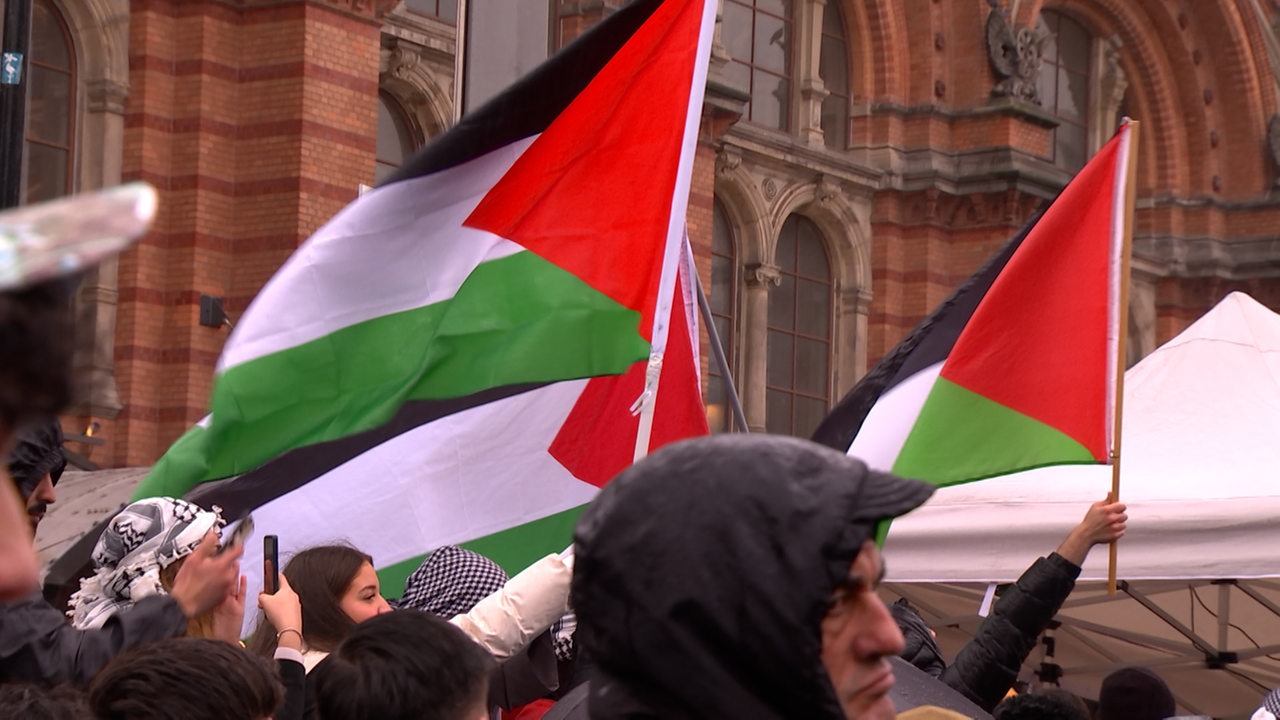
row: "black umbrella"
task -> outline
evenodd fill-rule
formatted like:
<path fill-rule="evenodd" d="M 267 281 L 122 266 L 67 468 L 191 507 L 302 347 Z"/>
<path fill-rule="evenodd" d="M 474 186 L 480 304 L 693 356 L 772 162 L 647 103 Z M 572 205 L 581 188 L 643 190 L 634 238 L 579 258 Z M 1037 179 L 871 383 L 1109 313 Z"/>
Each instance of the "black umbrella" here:
<path fill-rule="evenodd" d="M 956 690 L 899 657 L 889 659 L 894 671 L 895 681 L 890 694 L 898 712 L 922 706 L 934 706 L 954 711 L 976 720 L 991 720 L 991 715 L 969 700 Z"/>

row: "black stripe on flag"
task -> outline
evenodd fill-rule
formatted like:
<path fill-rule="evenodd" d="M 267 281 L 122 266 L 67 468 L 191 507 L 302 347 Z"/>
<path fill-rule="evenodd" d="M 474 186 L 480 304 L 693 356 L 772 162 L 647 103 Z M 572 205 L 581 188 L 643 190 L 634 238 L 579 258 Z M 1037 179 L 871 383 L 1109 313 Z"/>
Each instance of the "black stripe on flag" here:
<path fill-rule="evenodd" d="M 637 0 L 602 21 L 494 98 L 461 119 L 459 123 L 416 153 L 383 184 L 428 175 L 463 164 L 518 141 L 542 133 L 587 86 L 661 4 L 663 0 Z"/>

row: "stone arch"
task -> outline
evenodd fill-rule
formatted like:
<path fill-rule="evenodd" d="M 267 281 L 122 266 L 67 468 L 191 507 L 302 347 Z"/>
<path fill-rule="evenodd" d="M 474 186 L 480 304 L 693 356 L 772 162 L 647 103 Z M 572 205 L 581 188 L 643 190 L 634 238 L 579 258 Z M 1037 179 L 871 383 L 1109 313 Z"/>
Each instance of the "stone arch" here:
<path fill-rule="evenodd" d="M 767 203 L 755 180 L 741 164 L 741 157 L 730 150 L 724 150 L 717 157 L 716 167 L 715 197 L 720 200 L 730 222 L 735 229 L 738 243 L 737 251 L 740 264 L 745 267 L 766 262 L 772 256 L 766 253 L 772 242 L 771 237 L 776 234 L 776 227 L 770 224 Z"/>
<path fill-rule="evenodd" d="M 1129 0 L 1033 0 L 1020 8 L 1019 21 L 1034 24 L 1042 9 L 1053 9 L 1070 15 L 1083 23 L 1099 38 L 1117 38 L 1122 48 L 1120 61 L 1136 103 L 1146 113 L 1137 119 L 1143 121 L 1139 166 L 1139 187 L 1160 194 L 1169 193 L 1208 192 L 1213 171 L 1199 163 L 1190 163 L 1190 157 L 1206 157 L 1208 151 L 1207 122 L 1194 67 L 1189 53 L 1169 53 L 1158 38 L 1179 36 L 1176 19 L 1165 10 Z"/>
<path fill-rule="evenodd" d="M 71 35 L 77 70 L 75 107 L 74 186 L 78 192 L 117 185 L 122 181 L 121 163 L 124 144 L 124 111 L 129 89 L 128 47 L 130 12 L 130 0 L 51 0 L 66 22 Z M 74 357 L 75 401 L 71 412 L 85 420 L 114 418 L 122 407 L 116 384 L 114 354 L 119 288 L 118 261 L 113 257 L 86 273 L 75 297 L 75 353 Z"/>
<path fill-rule="evenodd" d="M 398 45 L 384 52 L 383 67 L 379 80 L 380 88 L 391 96 L 405 112 L 406 119 L 410 126 L 410 131 L 420 143 L 440 134 L 453 123 L 453 99 L 449 88 L 453 79 L 443 82 L 435 76 L 431 68 L 414 49 L 406 45 Z"/>
<path fill-rule="evenodd" d="M 815 223 L 823 238 L 831 265 L 834 297 L 833 330 L 833 401 L 850 388 L 866 365 L 866 348 L 868 340 L 868 313 L 871 300 L 872 278 L 869 225 L 862 220 L 836 180 L 820 175 L 813 182 L 792 185 L 780 193 L 774 204 L 772 227 L 776 228 L 769 239 L 768 258 L 772 264 L 776 247 L 777 231 L 791 214 L 798 213 Z"/>
<path fill-rule="evenodd" d="M 851 100 L 854 105 L 881 102 L 904 102 L 908 95 L 908 54 L 912 45 L 907 34 L 904 5 L 898 0 L 871 0 L 867 2 L 851 2 L 847 0 L 827 0 L 831 2 L 841 2 L 845 13 L 849 41 L 853 57 L 850 70 Z"/>

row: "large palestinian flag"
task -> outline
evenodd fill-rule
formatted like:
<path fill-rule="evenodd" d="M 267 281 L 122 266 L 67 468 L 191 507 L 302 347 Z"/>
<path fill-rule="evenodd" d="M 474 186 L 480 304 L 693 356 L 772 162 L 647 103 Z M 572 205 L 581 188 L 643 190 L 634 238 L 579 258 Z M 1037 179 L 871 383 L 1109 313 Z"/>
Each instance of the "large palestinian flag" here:
<path fill-rule="evenodd" d="M 540 555 L 566 548 L 578 509 L 634 457 L 638 423 L 630 407 L 646 391 L 658 390 L 650 448 L 706 431 L 694 353 L 696 328 L 691 322 L 683 228 L 715 10 L 711 0 L 642 0 L 628 5 L 424 149 L 386 184 L 360 197 L 306 242 L 265 287 L 238 323 L 219 361 L 209 416 L 172 446 L 134 496 L 181 495 L 223 508 L 233 519 L 252 511 L 259 532 L 278 534 L 282 554 L 317 544 L 343 541 L 373 555 L 391 597 L 425 552 L 444 543 L 469 543 L 515 570 Z M 651 354 L 664 358 L 659 385 L 645 377 Z M 259 543 L 248 544 L 244 567 L 261 568 Z"/>
<path fill-rule="evenodd" d="M 945 486 L 1052 464 L 1106 463 L 1110 451 L 1121 317 L 1121 275 L 1127 268 L 1125 234 L 1132 126 L 1127 122 L 1045 211 L 919 325 L 847 394 L 817 429 L 813 439 L 865 460 L 870 466 Z"/>

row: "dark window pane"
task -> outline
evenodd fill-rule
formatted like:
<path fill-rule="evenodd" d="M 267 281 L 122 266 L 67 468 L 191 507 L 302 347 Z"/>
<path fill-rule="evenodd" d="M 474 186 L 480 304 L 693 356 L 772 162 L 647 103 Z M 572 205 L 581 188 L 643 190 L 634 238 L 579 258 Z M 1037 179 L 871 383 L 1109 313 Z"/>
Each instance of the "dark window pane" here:
<path fill-rule="evenodd" d="M 713 225 L 712 248 L 713 253 L 729 256 L 734 254 L 734 246 L 732 238 L 732 232 L 726 215 L 720 203 L 716 200 L 713 204 Z"/>
<path fill-rule="evenodd" d="M 731 61 L 726 64 L 724 68 L 724 74 L 726 82 L 731 86 L 742 90 L 745 92 L 750 90 L 751 74 L 750 66 L 742 63 Z"/>
<path fill-rule="evenodd" d="M 828 343 L 796 337 L 796 362 L 795 375 L 797 392 L 826 398 L 829 356 Z"/>
<path fill-rule="evenodd" d="M 406 157 L 414 151 L 416 144 L 400 109 L 394 106 L 395 102 L 380 94 L 378 104 L 378 127 L 376 141 L 376 153 L 378 162 L 397 167 L 403 163 Z"/>
<path fill-rule="evenodd" d="M 770 330 L 768 334 L 767 346 L 767 386 L 782 388 L 791 388 L 793 382 L 794 336 L 787 333 Z"/>
<path fill-rule="evenodd" d="M 808 398 L 796 397 L 794 401 L 794 423 L 793 434 L 798 437 L 810 437 L 825 415 L 827 410 L 826 403 L 822 401 Z"/>
<path fill-rule="evenodd" d="M 1076 171 L 1083 167 L 1087 159 L 1086 143 L 1087 139 L 1084 126 L 1063 123 L 1056 130 L 1056 142 L 1057 164 L 1065 169 Z"/>
<path fill-rule="evenodd" d="M 443 19 L 452 23 L 456 22 L 457 12 L 457 0 L 439 0 L 439 16 Z"/>
<path fill-rule="evenodd" d="M 714 326 L 718 334 L 726 355 L 726 361 L 731 362 L 733 347 L 733 334 L 730 322 L 730 317 L 718 316 L 713 316 Z M 719 366 L 713 357 L 708 357 L 709 365 L 714 372 L 719 372 Z"/>
<path fill-rule="evenodd" d="M 715 433 L 728 431 L 729 427 L 730 410 L 727 401 L 726 385 L 720 376 L 714 375 L 708 377 L 708 389 L 706 399 L 706 416 L 711 432 Z"/>
<path fill-rule="evenodd" d="M 28 134 L 30 138 L 42 140 L 52 144 L 70 146 L 70 136 L 72 80 L 70 75 L 59 71 L 51 70 L 30 64 L 30 89 L 28 113 Z"/>
<path fill-rule="evenodd" d="M 757 67 L 779 75 L 788 74 L 790 53 L 790 23 L 764 15 L 757 15 L 754 37 L 754 63 Z"/>
<path fill-rule="evenodd" d="M 1057 15 L 1051 12 L 1042 12 L 1038 23 L 1037 30 L 1038 35 L 1044 38 L 1042 46 L 1042 60 L 1056 63 L 1058 59 L 1057 28 Z"/>
<path fill-rule="evenodd" d="M 1072 72 L 1064 72 L 1059 76 L 1058 99 L 1058 116 L 1063 118 L 1080 120 L 1086 117 L 1088 97 L 1088 75 Z"/>
<path fill-rule="evenodd" d="M 830 336 L 830 312 L 831 298 L 829 285 L 801 279 L 797 286 L 797 315 L 796 319 L 797 329 L 802 334 L 825 338 Z"/>
<path fill-rule="evenodd" d="M 821 47 L 819 74 L 827 90 L 840 95 L 848 95 L 848 64 L 847 49 L 844 43 L 837 39 L 824 35 Z"/>
<path fill-rule="evenodd" d="M 792 397 L 788 394 L 770 389 L 766 394 L 766 431 L 773 434 L 792 434 Z"/>
<path fill-rule="evenodd" d="M 734 275 L 733 268 L 733 263 L 731 259 L 723 256 L 714 256 L 712 262 L 710 304 L 713 313 L 722 314 L 727 314 L 731 311 L 732 284 Z"/>
<path fill-rule="evenodd" d="M 67 150 L 27 141 L 23 159 L 26 170 L 26 202 L 39 202 L 56 198 L 65 195 L 68 191 L 68 168 L 69 154 Z"/>
<path fill-rule="evenodd" d="M 801 219 L 798 224 L 800 230 L 797 245 L 797 257 L 796 271 L 801 276 L 829 282 L 830 276 L 829 263 L 824 245 L 820 233 L 812 222 L 806 219 Z"/>
<path fill-rule="evenodd" d="M 72 70 L 71 53 L 65 32 L 55 9 L 50 6 L 48 0 L 39 0 L 32 5 L 30 62 L 68 71 Z"/>
<path fill-rule="evenodd" d="M 780 285 L 769 289 L 768 301 L 769 307 L 769 327 L 791 331 L 795 329 L 795 302 L 796 282 L 794 276 L 783 274 L 780 279 Z"/>
<path fill-rule="evenodd" d="M 752 74 L 751 107 L 751 120 L 756 123 L 783 130 L 788 128 L 789 98 L 789 82 L 785 78 L 757 71 Z"/>
<path fill-rule="evenodd" d="M 824 7 L 823 22 L 823 33 L 827 35 L 835 36 L 839 38 L 844 38 L 846 33 L 843 21 L 842 12 L 839 5 L 835 3 L 829 3 Z"/>
<path fill-rule="evenodd" d="M 406 8 L 422 14 L 433 15 L 451 23 L 456 23 L 457 11 L 457 0 L 404 0 Z"/>
<path fill-rule="evenodd" d="M 822 108 L 821 125 L 824 136 L 824 145 L 834 150 L 846 150 L 848 146 L 847 130 L 849 113 L 847 99 L 839 96 L 829 96 L 823 100 Z"/>
<path fill-rule="evenodd" d="M 1060 64 L 1077 71 L 1082 71 L 1088 68 L 1091 39 L 1087 30 L 1079 23 L 1069 18 L 1061 17 L 1056 39 L 1059 56 L 1057 60 Z"/>
<path fill-rule="evenodd" d="M 752 37 L 752 10 L 748 7 L 739 4 L 730 0 L 726 0 L 724 4 L 721 29 L 721 39 L 732 60 L 747 63 L 751 63 Z"/>
<path fill-rule="evenodd" d="M 792 17 L 792 8 L 793 4 L 792 0 L 756 0 L 756 7 L 761 11 L 788 18 Z"/>
<path fill-rule="evenodd" d="M 796 248 L 799 217 L 793 214 L 787 218 L 781 229 L 775 251 L 775 263 L 783 272 L 794 273 L 796 269 Z"/>

